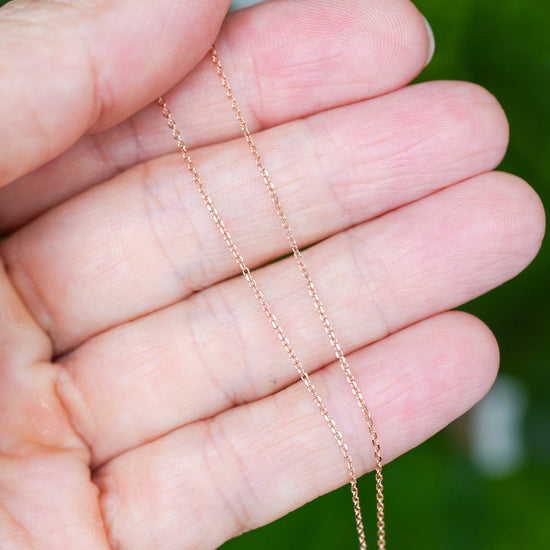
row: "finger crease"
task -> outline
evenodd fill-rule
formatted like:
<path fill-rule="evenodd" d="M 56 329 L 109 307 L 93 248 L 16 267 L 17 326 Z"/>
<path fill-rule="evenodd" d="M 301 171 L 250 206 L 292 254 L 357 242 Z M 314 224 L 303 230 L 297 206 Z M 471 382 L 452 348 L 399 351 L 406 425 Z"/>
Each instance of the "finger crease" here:
<path fill-rule="evenodd" d="M 254 524 L 252 511 L 259 503 L 255 490 L 247 471 L 246 463 L 225 431 L 222 422 L 214 420 L 208 420 L 205 427 L 207 438 L 213 448 L 211 453 L 203 450 L 205 465 L 212 483 L 212 487 L 225 505 L 224 511 L 228 510 L 236 529 L 235 535 L 245 532 Z M 220 485 L 221 476 L 219 470 L 220 464 L 227 464 L 230 469 L 237 465 L 238 474 L 235 478 L 239 484 L 244 483 L 245 487 L 241 489 L 239 485 L 236 489 L 229 484 Z M 251 500 L 254 506 L 247 506 L 247 500 Z M 214 457 L 216 463 L 211 462 Z M 218 427 L 215 432 L 213 427 Z M 233 494 L 233 498 L 228 497 Z"/>

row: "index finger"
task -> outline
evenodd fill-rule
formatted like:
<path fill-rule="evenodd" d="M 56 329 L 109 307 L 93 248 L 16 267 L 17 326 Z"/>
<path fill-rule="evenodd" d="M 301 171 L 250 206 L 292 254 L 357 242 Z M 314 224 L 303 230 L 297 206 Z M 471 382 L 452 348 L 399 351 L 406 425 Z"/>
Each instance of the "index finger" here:
<path fill-rule="evenodd" d="M 417 9 L 407 0 L 298 0 L 274 0 L 234 13 L 225 19 L 215 43 L 251 131 L 256 132 L 322 111 L 388 93 L 409 83 L 422 69 L 433 52 L 428 28 Z M 154 102 L 118 125 L 103 132 L 87 134 L 61 156 L 19 179 L 7 188 L 0 189 L 0 232 L 16 229 L 47 210 L 90 187 L 107 180 L 130 167 L 173 151 L 175 146 L 157 106 Z M 165 95 L 174 113 L 185 113 L 184 133 L 187 146 L 194 149 L 240 136 L 240 130 L 218 81 L 210 59 L 207 55 L 189 74 Z"/>
<path fill-rule="evenodd" d="M 14 0 L 0 9 L 0 96 L 3 100 L 0 104 L 0 187 L 56 156 L 69 147 L 87 130 L 104 128 L 114 125 L 142 107 L 180 80 L 205 54 L 216 35 L 229 5 L 230 0 L 182 1 L 161 0 L 138 2 L 130 0 L 79 2 L 28 2 L 24 0 Z"/>

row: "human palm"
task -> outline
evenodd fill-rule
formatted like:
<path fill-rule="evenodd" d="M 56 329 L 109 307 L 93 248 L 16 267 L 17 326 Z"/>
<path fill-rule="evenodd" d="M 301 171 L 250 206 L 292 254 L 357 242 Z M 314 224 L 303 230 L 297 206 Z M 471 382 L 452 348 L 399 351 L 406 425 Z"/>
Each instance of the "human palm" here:
<path fill-rule="evenodd" d="M 292 258 L 272 207 L 210 62 L 203 58 L 214 40 L 301 247 L 312 245 L 303 255 L 376 421 L 385 462 L 414 447 L 468 409 L 489 389 L 498 365 L 498 350 L 490 331 L 476 318 L 449 310 L 497 286 L 523 269 L 537 252 L 545 225 L 539 200 L 523 180 L 494 171 L 507 145 L 507 125 L 499 105 L 486 91 L 467 83 L 435 82 L 405 87 L 422 69 L 429 55 L 429 36 L 418 12 L 406 0 L 324 1 L 279 0 L 223 18 L 228 1 L 88 2 L 84 4 L 15 1 L 0 10 L 0 65 L 2 69 L 0 117 L 0 228 L 10 234 L 0 245 L 3 269 L 0 284 L 0 549 L 153 549 L 212 548 L 248 529 L 263 525 L 347 481 L 339 451 L 207 213 L 153 99 L 164 92 L 201 174 L 227 226 L 342 431 L 361 474 L 374 466 L 368 431 L 337 364 Z"/>

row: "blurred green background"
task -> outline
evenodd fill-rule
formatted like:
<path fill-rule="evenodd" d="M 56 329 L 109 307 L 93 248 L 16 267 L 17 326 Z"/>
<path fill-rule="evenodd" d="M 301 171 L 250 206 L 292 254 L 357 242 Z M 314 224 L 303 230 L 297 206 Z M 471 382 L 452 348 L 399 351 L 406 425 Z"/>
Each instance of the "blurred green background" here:
<path fill-rule="evenodd" d="M 483 318 L 497 336 L 502 352 L 501 373 L 497 385 L 482 404 L 429 441 L 390 464 L 385 468 L 389 549 L 460 550 L 485 550 L 550 549 L 550 380 L 548 335 L 550 331 L 550 292 L 546 289 L 550 265 L 550 252 L 545 245 L 535 262 L 519 277 L 463 308 Z M 518 174 L 531 183 L 547 205 L 550 198 L 550 2 L 546 0 L 419 0 L 415 2 L 434 28 L 437 46 L 434 59 L 418 80 L 461 79 L 479 83 L 495 94 L 508 114 L 511 128 L 511 146 L 501 169 Z M 351 549 L 357 547 L 349 490 L 346 486 L 261 529 L 246 534 L 225 544 L 223 550 L 272 549 Z M 369 546 L 374 549 L 374 500 L 372 475 L 360 480 Z M 494 441 L 490 434 L 502 432 Z"/>
<path fill-rule="evenodd" d="M 482 404 L 423 445 L 388 465 L 385 471 L 389 548 L 435 550 L 550 549 L 550 346 L 547 339 L 550 332 L 550 294 L 547 285 L 550 268 L 550 252 L 545 245 L 535 262 L 519 277 L 463 308 L 483 319 L 494 331 L 501 348 L 501 375 L 494 389 Z M 457 79 L 478 82 L 497 96 L 507 113 L 511 128 L 510 148 L 501 168 L 527 179 L 546 203 L 550 204 L 550 6 L 549 0 L 416 0 L 415 4 L 431 23 L 437 43 L 435 57 L 418 80 Z M 310 504 L 271 525 L 246 534 L 224 545 L 223 550 L 272 549 L 351 549 L 357 547 L 348 487 L 343 488 Z M 371 474 L 359 481 L 370 549 L 375 547 L 373 480 Z"/>

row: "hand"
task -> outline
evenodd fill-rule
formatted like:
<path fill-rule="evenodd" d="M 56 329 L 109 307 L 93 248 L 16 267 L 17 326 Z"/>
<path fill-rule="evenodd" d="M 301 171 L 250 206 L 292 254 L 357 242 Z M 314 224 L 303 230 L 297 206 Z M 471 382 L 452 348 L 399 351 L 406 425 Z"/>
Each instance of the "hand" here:
<path fill-rule="evenodd" d="M 420 14 L 406 0 L 276 1 L 231 15 L 222 23 L 228 0 L 132 2 L 28 2 L 16 0 L 0 10 L 1 121 L 0 184 L 0 218 L 1 229 L 11 233 L 0 245 L 3 268 L 0 281 L 0 549 L 159 550 L 212 548 L 248 529 L 263 525 L 347 481 L 346 470 L 335 442 L 280 346 L 198 196 L 154 99 L 164 91 L 204 182 L 270 303 L 341 428 L 359 473 L 373 468 L 372 451 L 366 426 L 337 365 L 292 258 L 279 260 L 289 252 L 268 198 L 209 60 L 201 61 L 214 39 L 232 86 L 249 123 L 301 246 L 312 245 L 305 254 L 310 271 L 376 421 L 385 462 L 419 444 L 471 407 L 489 389 L 499 364 L 497 346 L 488 328 L 467 314 L 447 311 L 491 289 L 521 272 L 537 252 L 545 225 L 539 199 L 521 179 L 493 171 L 503 157 L 507 142 L 507 122 L 495 98 L 474 84 L 438 81 L 404 88 L 421 70 L 429 57 L 429 37 Z"/>

